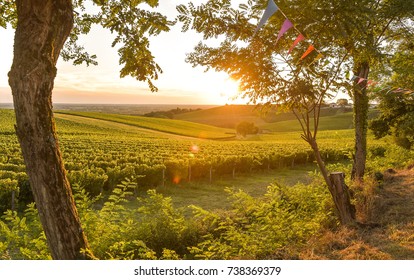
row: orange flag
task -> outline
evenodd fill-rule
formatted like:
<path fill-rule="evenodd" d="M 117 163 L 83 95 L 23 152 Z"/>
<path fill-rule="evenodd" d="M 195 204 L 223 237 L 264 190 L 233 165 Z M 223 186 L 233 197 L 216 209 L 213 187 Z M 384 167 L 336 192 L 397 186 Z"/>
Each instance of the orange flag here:
<path fill-rule="evenodd" d="M 300 59 L 301 60 L 305 58 L 307 56 L 315 49 L 313 45 L 310 45 L 307 50 L 302 56 Z"/>

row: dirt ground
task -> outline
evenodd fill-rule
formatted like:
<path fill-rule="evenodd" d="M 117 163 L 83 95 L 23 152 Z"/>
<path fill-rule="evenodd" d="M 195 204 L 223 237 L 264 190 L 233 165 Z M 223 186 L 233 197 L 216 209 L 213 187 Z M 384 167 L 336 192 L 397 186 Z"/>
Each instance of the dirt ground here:
<path fill-rule="evenodd" d="M 327 231 L 311 240 L 307 248 L 299 254 L 299 259 L 382 259 L 401 260 L 405 259 L 414 260 L 414 168 L 410 169 L 397 171 L 391 170 L 384 173 L 384 179 L 382 183 L 376 187 L 371 197 L 367 202 L 370 206 L 364 218 L 364 221 L 357 226 L 349 228 L 340 228 L 335 231 Z"/>

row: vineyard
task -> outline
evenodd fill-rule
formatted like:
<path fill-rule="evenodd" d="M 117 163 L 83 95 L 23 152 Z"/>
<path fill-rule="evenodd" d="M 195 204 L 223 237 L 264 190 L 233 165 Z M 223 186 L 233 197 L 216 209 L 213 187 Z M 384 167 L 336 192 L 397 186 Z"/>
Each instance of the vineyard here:
<path fill-rule="evenodd" d="M 139 188 L 143 190 L 151 188 L 186 182 L 207 181 L 211 182 L 223 176 L 235 177 L 239 174 L 251 174 L 266 170 L 272 170 L 312 163 L 314 159 L 308 144 L 301 140 L 298 132 L 256 135 L 247 140 L 236 140 L 230 133 L 235 133 L 231 130 L 173 120 L 164 120 L 132 116 L 95 113 L 60 113 L 56 114 L 56 125 L 69 179 L 72 184 L 81 186 L 94 196 L 106 191 L 112 191 L 123 179 L 134 177 Z M 15 206 L 18 201 L 24 205 L 31 201 L 28 180 L 17 139 L 14 133 L 14 116 L 12 110 L 0 110 L 0 197 L 2 210 Z M 348 160 L 352 149 L 352 130 L 347 130 L 333 131 L 322 131 L 319 136 L 320 145 L 323 157 L 327 163 Z M 370 154 L 383 155 L 387 152 L 385 143 L 371 139 Z M 233 140 L 208 140 L 204 138 L 225 138 L 231 136 Z M 194 135 L 204 135 L 198 138 Z"/>

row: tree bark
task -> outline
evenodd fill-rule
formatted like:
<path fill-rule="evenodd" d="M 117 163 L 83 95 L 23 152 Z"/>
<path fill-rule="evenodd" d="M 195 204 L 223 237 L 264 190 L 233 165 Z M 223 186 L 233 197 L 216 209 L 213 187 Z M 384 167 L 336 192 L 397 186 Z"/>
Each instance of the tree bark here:
<path fill-rule="evenodd" d="M 71 0 L 16 0 L 18 20 L 15 36 L 13 64 L 9 73 L 9 81 L 12 91 L 16 117 L 16 131 L 22 150 L 28 176 L 39 214 L 53 259 L 82 259 L 91 256 L 83 254 L 81 250 L 89 251 L 86 237 L 82 229 L 70 186 L 65 171 L 54 125 L 51 99 L 56 73 L 56 64 L 61 50 L 73 26 L 73 9 Z"/>
<path fill-rule="evenodd" d="M 334 200 L 338 210 L 341 222 L 341 224 L 346 225 L 351 225 L 355 223 L 356 215 L 356 210 L 354 205 L 352 205 L 350 201 L 351 197 L 348 186 L 345 183 L 345 177 L 344 173 L 340 172 L 334 172 L 329 175 L 333 190 L 334 196 Z"/>
<path fill-rule="evenodd" d="M 355 206 L 351 204 L 349 192 L 348 188 L 345 184 L 344 179 L 344 174 L 339 172 L 329 174 L 324 162 L 322 159 L 317 143 L 315 139 L 310 139 L 309 143 L 313 149 L 317 163 L 327 185 L 332 197 L 339 216 L 340 221 L 342 225 L 352 225 L 355 221 L 356 217 L 355 212 Z"/>
<path fill-rule="evenodd" d="M 351 178 L 355 180 L 362 181 L 364 176 L 365 170 L 367 147 L 367 135 L 368 117 L 369 101 L 366 88 L 367 82 L 366 80 L 358 84 L 359 80 L 355 80 L 353 99 L 354 103 L 354 115 L 355 137 L 355 153 L 352 171 Z M 367 79 L 369 72 L 369 62 L 365 62 L 360 64 L 355 72 L 361 78 Z"/>

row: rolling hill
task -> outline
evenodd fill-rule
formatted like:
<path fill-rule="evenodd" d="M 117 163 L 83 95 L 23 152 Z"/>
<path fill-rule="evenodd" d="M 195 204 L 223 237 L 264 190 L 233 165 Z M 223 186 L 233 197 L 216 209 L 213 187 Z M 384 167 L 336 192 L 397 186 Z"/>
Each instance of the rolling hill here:
<path fill-rule="evenodd" d="M 57 111 L 56 117 L 64 115 L 69 116 L 74 116 L 106 121 L 121 124 L 128 125 L 133 127 L 140 128 L 177 135 L 192 137 L 203 139 L 223 139 L 235 137 L 235 131 L 232 129 L 228 129 L 186 121 L 178 120 L 164 119 L 147 117 L 115 114 L 111 114 L 88 112 L 62 111 Z"/>

